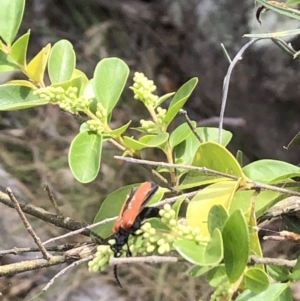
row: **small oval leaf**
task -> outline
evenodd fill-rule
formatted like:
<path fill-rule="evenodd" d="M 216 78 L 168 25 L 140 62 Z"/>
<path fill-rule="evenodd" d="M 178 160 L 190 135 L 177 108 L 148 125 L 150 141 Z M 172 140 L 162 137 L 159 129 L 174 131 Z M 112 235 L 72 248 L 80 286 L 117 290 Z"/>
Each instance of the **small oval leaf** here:
<path fill-rule="evenodd" d="M 26 86 L 17 85 L 12 84 L 0 85 L 0 111 L 25 109 L 48 103 L 47 101 L 38 99 L 38 97 L 33 94 L 34 90 Z"/>
<path fill-rule="evenodd" d="M 249 251 L 249 235 L 248 226 L 246 222 L 245 217 L 240 209 L 232 213 L 223 226 L 222 233 L 224 245 L 224 259 L 226 272 L 229 279 L 232 284 L 237 281 L 244 271 L 248 261 Z"/>
<path fill-rule="evenodd" d="M 52 84 L 63 82 L 70 80 L 75 68 L 76 59 L 74 50 L 72 44 L 67 40 L 61 40 L 54 44 L 51 50 L 48 63 L 48 70 L 50 79 Z"/>
<path fill-rule="evenodd" d="M 244 277 L 244 279 L 246 287 L 255 293 L 259 293 L 266 290 L 270 284 L 268 276 L 263 270 L 255 267 L 251 267 L 245 272 Z"/>
<path fill-rule="evenodd" d="M 25 0 L 1 0 L 0 19 L 0 37 L 10 46 L 15 38 L 19 29 L 23 16 L 25 5 Z"/>
<path fill-rule="evenodd" d="M 129 73 L 129 69 L 126 63 L 120 59 L 116 58 L 107 58 L 100 61 L 96 67 L 94 74 L 94 89 L 97 100 L 99 102 L 107 109 L 107 113 L 110 114 L 117 103 L 120 97 L 126 83 Z"/>
<path fill-rule="evenodd" d="M 86 183 L 93 181 L 97 177 L 100 167 L 101 156 L 102 148 L 102 136 L 98 135 L 94 133 L 84 131 L 79 133 L 74 139 L 71 144 L 69 152 L 69 165 L 72 172 L 74 176 L 79 182 Z"/>

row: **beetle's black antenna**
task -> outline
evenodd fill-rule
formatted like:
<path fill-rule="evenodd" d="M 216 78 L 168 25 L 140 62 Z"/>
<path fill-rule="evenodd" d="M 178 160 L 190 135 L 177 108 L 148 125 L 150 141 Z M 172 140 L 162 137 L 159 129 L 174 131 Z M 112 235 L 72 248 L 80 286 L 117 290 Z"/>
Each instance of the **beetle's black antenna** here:
<path fill-rule="evenodd" d="M 114 270 L 113 268 L 114 272 L 114 276 L 116 280 L 116 281 L 120 287 L 121 288 L 123 288 L 118 277 L 117 269 L 117 265 L 114 265 Z"/>

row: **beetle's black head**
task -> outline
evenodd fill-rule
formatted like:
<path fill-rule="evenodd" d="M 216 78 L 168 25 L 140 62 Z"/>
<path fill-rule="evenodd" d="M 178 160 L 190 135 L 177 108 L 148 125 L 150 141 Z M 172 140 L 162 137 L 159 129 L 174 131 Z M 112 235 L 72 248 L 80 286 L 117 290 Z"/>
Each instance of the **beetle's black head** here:
<path fill-rule="evenodd" d="M 114 234 L 115 244 L 111 246 L 112 249 L 114 253 L 114 257 L 120 257 L 122 253 L 121 251 L 124 245 L 127 244 L 130 233 L 127 231 L 121 228 L 120 228 L 118 232 Z"/>

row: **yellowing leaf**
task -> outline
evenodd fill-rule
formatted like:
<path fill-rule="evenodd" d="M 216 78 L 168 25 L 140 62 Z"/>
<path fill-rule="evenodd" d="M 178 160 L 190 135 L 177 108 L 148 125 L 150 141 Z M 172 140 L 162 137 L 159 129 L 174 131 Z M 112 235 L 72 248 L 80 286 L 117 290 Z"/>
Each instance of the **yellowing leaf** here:
<path fill-rule="evenodd" d="M 25 80 L 12 80 L 7 83 L 5 84 L 12 85 L 17 85 L 24 86 L 28 87 L 32 89 L 37 89 L 37 88 L 31 81 Z"/>
<path fill-rule="evenodd" d="M 29 78 L 38 83 L 44 84 L 43 83 L 43 81 L 45 70 L 51 47 L 51 45 L 49 44 L 41 50 L 28 64 L 26 71 Z"/>
<path fill-rule="evenodd" d="M 232 175 L 245 178 L 244 174 L 241 167 L 235 157 L 222 145 L 215 142 L 210 141 L 201 144 L 198 149 L 196 153 L 192 164 L 193 166 L 206 167 L 206 168 Z M 199 172 L 193 171 L 189 172 L 189 176 L 199 176 Z"/>
<path fill-rule="evenodd" d="M 228 210 L 230 206 L 233 196 L 237 189 L 239 188 L 241 179 L 237 181 L 226 181 L 215 183 L 201 190 L 196 194 L 188 205 L 187 212 L 186 216 L 188 224 L 194 227 L 199 226 L 201 230 L 201 234 L 205 236 L 209 236 L 209 233 L 207 225 L 208 214 L 212 206 L 219 204 L 224 206 Z"/>

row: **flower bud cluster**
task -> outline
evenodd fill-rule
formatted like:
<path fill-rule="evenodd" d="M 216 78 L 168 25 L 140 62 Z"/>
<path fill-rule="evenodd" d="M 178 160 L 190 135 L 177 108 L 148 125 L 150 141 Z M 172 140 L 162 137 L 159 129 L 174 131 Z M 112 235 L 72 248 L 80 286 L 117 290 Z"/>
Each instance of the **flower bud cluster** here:
<path fill-rule="evenodd" d="M 156 86 L 155 86 L 153 81 L 148 79 L 143 73 L 135 72 L 133 80 L 134 82 L 133 86 L 129 87 L 134 91 L 134 99 L 138 99 L 144 103 L 146 107 L 155 107 L 158 99 L 158 96 L 152 93 L 156 90 Z"/>
<path fill-rule="evenodd" d="M 94 258 L 90 261 L 88 263 L 89 271 L 92 272 L 100 272 L 105 270 L 109 263 L 111 256 L 112 258 L 113 253 L 110 246 L 108 245 L 100 245 L 97 247 L 97 251 L 95 254 Z"/>
<path fill-rule="evenodd" d="M 107 114 L 107 109 L 103 107 L 103 105 L 102 104 L 98 102 L 97 105 L 96 115 L 99 119 L 100 120 L 104 123 L 108 122 L 107 121 L 108 113 Z"/>
<path fill-rule="evenodd" d="M 104 129 L 103 123 L 99 120 L 91 120 L 93 119 L 86 121 L 86 124 L 89 130 L 95 132 L 100 135 L 101 134 L 103 133 Z"/>
<path fill-rule="evenodd" d="M 160 107 L 157 107 L 157 113 L 156 118 L 157 118 L 156 122 L 159 127 L 160 127 L 164 126 L 166 113 L 167 113 L 167 110 Z"/>
<path fill-rule="evenodd" d="M 142 119 L 140 121 L 141 126 L 147 133 L 152 134 L 157 134 L 159 131 L 157 125 L 152 121 L 150 121 Z"/>
<path fill-rule="evenodd" d="M 210 301 L 219 301 L 224 300 L 224 297 L 227 297 L 226 300 L 229 300 L 231 296 L 232 296 L 234 292 L 232 288 L 230 288 L 229 282 L 225 282 L 216 287 L 214 292 L 213 293 L 210 297 Z"/>
<path fill-rule="evenodd" d="M 88 99 L 84 96 L 77 96 L 78 91 L 78 87 L 68 87 L 66 90 L 61 87 L 52 87 L 50 86 L 45 88 L 41 88 L 35 91 L 34 90 L 34 94 L 39 96 L 41 99 L 45 99 L 47 102 L 51 102 L 59 105 L 63 109 L 72 113 L 74 113 L 88 109 L 92 100 Z"/>
<path fill-rule="evenodd" d="M 159 107 L 155 110 L 157 111 L 156 120 L 155 122 L 142 119 L 140 121 L 141 126 L 147 133 L 152 134 L 157 134 L 161 131 L 159 129 L 163 127 L 165 123 L 166 122 L 164 122 L 167 110 L 160 107 Z"/>
<path fill-rule="evenodd" d="M 179 239 L 183 238 L 192 240 L 198 243 L 206 243 L 203 237 L 200 233 L 200 228 L 198 227 L 187 226 L 180 223 L 176 218 L 176 213 L 168 203 L 159 212 L 160 217 L 161 215 L 161 220 L 170 230 L 163 233 L 161 231 L 158 233 L 155 228 L 154 229 L 148 221 L 138 230 L 136 234 L 141 234 L 142 238 L 142 243 L 138 246 L 130 244 L 130 249 L 132 253 L 137 254 L 147 255 L 151 253 L 157 253 L 161 255 L 165 253 L 170 252 L 173 248 L 173 242 Z"/>

